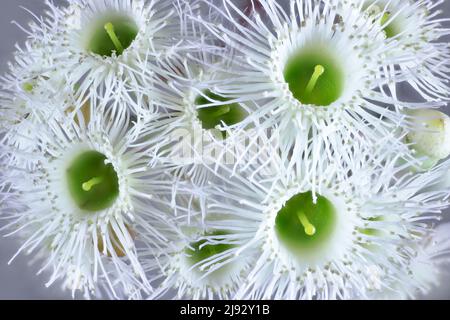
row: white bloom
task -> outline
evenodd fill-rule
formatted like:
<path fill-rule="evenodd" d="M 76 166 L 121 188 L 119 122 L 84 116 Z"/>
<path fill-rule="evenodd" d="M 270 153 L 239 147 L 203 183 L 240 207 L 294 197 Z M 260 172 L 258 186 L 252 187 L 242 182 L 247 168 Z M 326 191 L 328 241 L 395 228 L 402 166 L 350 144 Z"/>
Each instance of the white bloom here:
<path fill-rule="evenodd" d="M 253 18 L 248 18 L 230 0 L 223 0 L 224 8 L 210 4 L 233 27 L 227 27 L 225 23 L 209 22 L 199 16 L 192 18 L 198 21 L 223 43 L 234 50 L 223 56 L 234 61 L 234 82 L 218 87 L 218 92 L 239 97 L 244 101 L 251 101 L 245 105 L 252 111 L 242 125 L 256 121 L 261 130 L 275 128 L 280 136 L 282 147 L 288 149 L 295 147 L 302 149 L 311 144 L 316 151 L 312 156 L 315 162 L 327 152 L 350 162 L 345 146 L 359 143 L 370 146 L 381 137 L 391 136 L 398 126 L 405 127 L 404 114 L 398 111 L 406 108 L 431 107 L 438 103 L 405 103 L 390 97 L 384 88 L 386 84 L 402 81 L 402 74 L 388 74 L 387 67 L 399 61 L 387 58 L 395 43 L 386 43 L 384 33 L 380 25 L 371 23 L 360 11 L 350 6 L 339 8 L 313 0 L 290 1 L 289 9 L 283 9 L 276 1 L 266 0 L 258 1 L 262 7 L 261 13 L 255 13 Z M 267 19 L 262 19 L 263 12 Z"/>
<path fill-rule="evenodd" d="M 386 289 L 394 279 L 392 275 L 404 272 L 414 257 L 414 248 L 429 231 L 428 221 L 436 221 L 440 214 L 449 204 L 443 200 L 447 197 L 448 190 L 429 191 L 429 187 L 434 186 L 443 173 L 436 170 L 417 175 L 401 174 L 406 166 L 397 166 L 398 156 L 384 155 L 394 150 L 378 150 L 357 151 L 359 160 L 349 166 L 328 159 L 323 161 L 319 173 L 289 162 L 275 151 L 260 157 L 239 174 L 222 166 L 224 173 L 218 173 L 217 179 L 221 184 L 212 184 L 212 190 L 208 198 L 208 212 L 222 214 L 225 218 L 209 223 L 214 230 L 235 230 L 241 245 L 235 252 L 235 256 L 243 257 L 257 255 L 257 260 L 237 292 L 235 299 L 343 299 L 368 298 L 371 291 L 377 288 Z"/>
<path fill-rule="evenodd" d="M 50 77 L 51 63 L 44 49 L 35 46 L 28 40 L 22 48 L 16 45 L 16 52 L 14 52 L 14 62 L 8 64 L 9 70 L 0 80 L 0 139 L 6 139 L 20 150 L 28 150 L 33 147 L 34 141 L 26 138 L 34 134 L 28 130 L 29 122 L 37 123 L 39 116 L 45 114 L 46 118 L 53 112 L 48 110 L 47 106 L 45 102 L 57 95 L 58 91 L 53 84 L 47 81 Z M 27 132 L 26 136 L 21 133 Z M 43 101 L 45 103 L 37 103 Z"/>
<path fill-rule="evenodd" d="M 185 214 L 176 218 L 167 220 L 167 227 L 160 230 L 169 240 L 166 245 L 158 250 L 145 250 L 142 254 L 148 277 L 156 281 L 155 290 L 148 298 L 207 299 L 229 299 L 233 297 L 251 267 L 251 263 L 255 260 L 255 256 L 236 256 L 235 254 L 243 243 L 238 229 L 208 229 L 208 220 L 205 225 L 197 219 L 200 209 L 195 199 L 192 203 L 192 195 L 177 196 L 177 209 Z M 214 222 L 215 212 L 208 212 L 207 218 Z M 186 214 L 191 217 L 192 222 L 186 225 Z"/>
<path fill-rule="evenodd" d="M 74 292 L 80 288 L 87 296 L 99 286 L 105 286 L 116 299 L 118 291 L 130 295 L 139 289 L 151 290 L 138 256 L 136 246 L 143 240 L 150 246 L 156 246 L 158 242 L 165 241 L 157 231 L 158 223 L 162 223 L 165 214 L 158 210 L 159 203 L 170 202 L 172 186 L 171 178 L 165 167 L 157 166 L 150 169 L 146 166 L 149 161 L 144 152 L 148 144 L 140 139 L 127 114 L 114 112 L 114 104 L 98 105 L 96 100 L 90 100 L 88 111 L 80 107 L 75 109 L 74 117 L 68 117 L 63 113 L 57 113 L 63 104 L 65 111 L 75 104 L 62 101 L 58 104 L 53 118 L 30 126 L 38 135 L 29 138 L 36 139 L 33 150 L 20 151 L 9 145 L 2 145 L 3 158 L 8 160 L 10 156 L 36 159 L 36 167 L 28 168 L 17 161 L 14 165 L 6 164 L 8 174 L 1 178 L 5 201 L 2 205 L 2 215 L 10 222 L 1 229 L 11 229 L 9 235 L 18 234 L 23 239 L 21 246 L 16 255 L 23 252 L 45 259 L 41 271 L 48 270 L 52 272 L 47 286 L 60 279 Z"/>
<path fill-rule="evenodd" d="M 407 142 L 411 144 L 411 148 L 414 150 L 417 157 L 425 157 L 422 167 L 427 168 L 431 167 L 441 160 L 447 158 L 450 154 L 450 117 L 447 115 L 437 110 L 429 109 L 419 109 L 410 113 L 412 125 L 406 137 Z"/>
<path fill-rule="evenodd" d="M 437 9 L 444 1 L 424 0 L 352 0 L 360 10 L 364 11 L 369 19 L 382 26 L 386 36 L 386 42 L 394 45 L 391 52 L 387 56 L 387 60 L 396 60 L 389 68 L 389 73 L 395 74 L 394 67 L 400 68 L 404 74 L 404 79 L 424 98 L 428 100 L 448 99 L 449 86 L 448 86 L 450 66 L 450 54 L 448 50 L 448 44 L 444 37 L 450 33 L 450 29 L 443 25 L 444 19 L 440 16 L 442 11 Z M 396 95 L 396 89 L 391 85 L 390 89 L 393 95 Z"/>
<path fill-rule="evenodd" d="M 186 174 L 199 183 L 204 175 L 202 165 L 206 159 L 214 157 L 214 162 L 224 163 L 228 162 L 232 163 L 235 159 L 229 159 L 229 150 L 246 148 L 244 139 L 250 135 L 245 131 L 250 130 L 249 124 L 238 131 L 234 129 L 248 116 L 250 110 L 243 105 L 241 97 L 224 94 L 219 95 L 215 92 L 221 86 L 231 84 L 234 80 L 227 71 L 230 67 L 228 61 L 224 62 L 204 49 L 221 51 L 222 49 L 209 44 L 201 35 L 195 44 L 201 48 L 193 50 L 190 45 L 174 54 L 170 59 L 160 59 L 156 64 L 144 63 L 140 65 L 138 71 L 143 77 L 142 86 L 137 91 L 151 99 L 151 110 L 142 114 L 144 122 L 142 134 L 155 141 L 158 150 L 149 150 L 154 153 L 154 160 L 161 161 L 172 165 L 179 170 L 181 174 Z M 153 114 L 157 109 L 158 118 Z M 151 120 L 146 120 L 148 114 Z"/>
<path fill-rule="evenodd" d="M 61 90 L 78 91 L 81 100 L 88 96 L 126 96 L 130 101 L 129 106 L 135 109 L 140 107 L 136 101 L 133 105 L 133 89 L 137 87 L 136 75 L 131 67 L 143 59 L 154 59 L 159 56 L 167 54 L 179 40 L 179 22 L 172 1 L 153 0 L 151 1 L 137 0 L 70 0 L 68 7 L 56 7 L 52 2 L 46 1 L 49 9 L 47 17 L 31 25 L 30 35 L 35 46 L 45 49 L 54 71 L 55 82 L 59 82 Z"/>
<path fill-rule="evenodd" d="M 8 72 L 2 77 L 1 86 L 3 91 L 20 93 L 24 91 L 28 93 L 50 94 L 42 88 L 39 90 L 34 90 L 39 83 L 44 79 L 49 79 L 54 72 L 52 65 L 52 60 L 46 49 L 29 40 L 25 42 L 23 47 L 16 46 L 16 50 L 14 53 L 14 63 L 8 63 Z M 55 88 L 49 87 L 45 88 L 53 93 L 56 92 Z M 33 35 L 28 32 L 31 38 Z"/>
<path fill-rule="evenodd" d="M 371 297 L 375 299 L 416 299 L 424 296 L 430 293 L 432 289 L 438 287 L 442 282 L 445 276 L 448 276 L 448 267 L 450 263 L 450 224 L 446 223 L 439 226 L 421 241 L 420 245 L 415 250 L 414 255 L 406 269 L 394 276 L 394 279 L 384 291 L 374 291 Z"/>
<path fill-rule="evenodd" d="M 28 102 L 18 97 L 14 97 L 9 93 L 5 91 L 0 91 L 0 140 L 2 144 L 6 144 L 14 147 L 17 152 L 21 151 L 25 152 L 30 151 L 34 148 L 34 135 L 37 133 L 32 131 L 31 124 L 37 120 L 32 109 L 28 108 Z M 12 154 L 8 161 L 19 161 L 16 156 L 16 154 Z M 33 159 L 18 157 L 27 162 L 33 162 Z"/>

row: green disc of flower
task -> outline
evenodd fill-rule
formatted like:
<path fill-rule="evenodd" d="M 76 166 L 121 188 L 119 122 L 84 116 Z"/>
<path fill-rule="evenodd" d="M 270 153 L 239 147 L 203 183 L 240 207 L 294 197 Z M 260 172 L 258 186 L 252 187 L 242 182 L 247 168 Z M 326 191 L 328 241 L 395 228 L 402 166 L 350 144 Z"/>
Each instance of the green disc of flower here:
<path fill-rule="evenodd" d="M 117 55 L 121 55 L 132 43 L 135 39 L 138 33 L 138 28 L 135 22 L 128 17 L 117 15 L 113 15 L 101 20 L 96 26 L 89 42 L 88 47 L 89 50 L 94 53 L 103 56 L 112 56 L 114 51 Z"/>
<path fill-rule="evenodd" d="M 295 98 L 302 103 L 318 106 L 328 106 L 340 98 L 342 93 L 344 84 L 343 75 L 338 63 L 321 48 L 317 48 L 299 52 L 291 57 L 286 64 L 284 71 L 284 77 L 289 86 L 289 88 Z"/>
<path fill-rule="evenodd" d="M 81 210 L 93 212 L 103 210 L 112 206 L 119 194 L 119 186 L 117 174 L 111 164 L 105 164 L 106 157 L 102 154 L 96 151 L 88 151 L 79 155 L 72 163 L 66 172 L 69 191 L 73 199 Z"/>
<path fill-rule="evenodd" d="M 332 203 L 325 197 L 318 195 L 316 203 L 313 202 L 313 197 L 312 192 L 308 192 L 298 194 L 289 199 L 281 210 L 277 214 L 275 222 L 275 230 L 280 241 L 291 251 L 298 256 L 305 254 L 319 248 L 329 240 L 334 231 L 336 223 L 336 212 Z"/>

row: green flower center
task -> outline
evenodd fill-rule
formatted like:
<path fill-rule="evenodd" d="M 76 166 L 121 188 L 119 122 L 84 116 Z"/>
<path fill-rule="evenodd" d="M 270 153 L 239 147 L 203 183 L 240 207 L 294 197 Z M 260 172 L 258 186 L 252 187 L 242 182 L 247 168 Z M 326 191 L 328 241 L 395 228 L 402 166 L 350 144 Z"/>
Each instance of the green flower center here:
<path fill-rule="evenodd" d="M 333 232 L 336 224 L 336 214 L 334 206 L 329 200 L 322 196 L 318 195 L 316 203 L 313 202 L 312 192 L 308 192 L 298 194 L 289 199 L 284 206 L 278 213 L 275 220 L 275 229 L 279 239 L 287 248 L 298 256 L 301 256 L 319 248 L 329 239 Z"/>
<path fill-rule="evenodd" d="M 204 107 L 198 109 L 197 113 L 203 129 L 207 130 L 215 128 L 223 122 L 227 125 L 234 125 L 244 120 L 248 114 L 237 102 L 228 104 Z M 202 106 L 212 104 L 213 101 L 226 102 L 231 100 L 213 93 L 209 89 L 195 99 L 195 104 L 198 106 Z M 227 132 L 221 132 L 225 135 Z"/>
<path fill-rule="evenodd" d="M 284 70 L 284 77 L 289 86 L 289 88 L 295 98 L 302 103 L 318 106 L 328 106 L 337 100 L 341 96 L 343 89 L 343 74 L 336 60 L 322 48 L 317 47 L 299 51 L 288 60 Z"/>
<path fill-rule="evenodd" d="M 208 241 L 204 239 L 193 243 L 189 247 L 185 249 L 185 253 L 187 254 L 189 263 L 193 265 L 200 263 L 218 254 L 220 254 L 236 246 L 235 245 L 218 243 L 219 244 L 210 244 L 204 245 Z M 223 231 L 217 231 L 215 232 L 206 234 L 206 236 L 221 236 L 229 234 Z M 215 271 L 210 275 L 223 271 L 223 267 L 220 269 Z M 201 272 L 203 272 L 198 268 L 196 269 Z"/>
<path fill-rule="evenodd" d="M 95 151 L 87 151 L 78 156 L 67 170 L 66 176 L 70 193 L 73 199 L 81 210 L 93 212 L 103 210 L 112 206 L 119 194 L 119 190 L 118 177 L 112 165 L 110 164 L 105 164 L 106 158 L 103 154 Z"/>
<path fill-rule="evenodd" d="M 117 14 L 108 16 L 96 23 L 93 33 L 88 44 L 88 50 L 98 55 L 111 57 L 115 51 L 117 55 L 121 55 L 132 43 L 135 39 L 138 33 L 138 27 L 132 19 L 126 16 Z"/>

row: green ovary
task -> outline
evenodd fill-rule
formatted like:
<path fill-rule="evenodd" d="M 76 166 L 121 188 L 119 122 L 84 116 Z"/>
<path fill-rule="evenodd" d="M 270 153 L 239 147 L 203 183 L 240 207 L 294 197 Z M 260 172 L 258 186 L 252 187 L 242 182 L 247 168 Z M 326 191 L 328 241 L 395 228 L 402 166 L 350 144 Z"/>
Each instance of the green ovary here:
<path fill-rule="evenodd" d="M 317 203 L 313 202 L 312 192 L 307 192 L 298 194 L 289 199 L 284 206 L 278 213 L 275 220 L 275 228 L 278 238 L 288 249 L 299 257 L 310 254 L 324 245 L 330 238 L 334 231 L 336 223 L 336 212 L 332 203 L 325 197 L 317 195 Z"/>
<path fill-rule="evenodd" d="M 231 104 L 226 104 L 217 106 L 205 107 L 198 109 L 198 118 L 202 124 L 202 128 L 206 130 L 213 129 L 219 125 L 223 122 L 227 125 L 233 125 L 238 123 L 244 120 L 248 115 L 246 111 L 237 103 L 233 103 Z M 197 106 L 201 106 L 213 103 L 205 97 L 207 97 L 213 101 L 227 102 L 229 99 L 218 95 L 208 90 L 203 93 L 206 96 L 200 95 L 196 98 L 195 103 Z"/>
<path fill-rule="evenodd" d="M 295 98 L 302 103 L 317 106 L 328 106 L 340 98 L 342 93 L 344 80 L 342 71 L 339 67 L 337 61 L 327 54 L 325 48 L 317 47 L 306 50 L 299 51 L 290 58 L 287 63 L 284 70 L 284 77 L 289 86 L 289 88 Z"/>
<path fill-rule="evenodd" d="M 66 175 L 69 191 L 74 201 L 80 209 L 89 212 L 94 212 L 106 209 L 112 206 L 119 194 L 119 190 L 118 177 L 112 165 L 110 164 L 105 164 L 106 157 L 102 154 L 96 151 L 88 151 L 81 154 L 75 159 L 67 170 Z"/>
<path fill-rule="evenodd" d="M 135 39 L 138 33 L 138 28 L 135 22 L 127 16 L 122 16 L 118 14 L 113 14 L 103 19 L 96 24 L 92 35 L 88 44 L 88 50 L 96 54 L 103 56 L 111 57 L 114 51 L 117 55 L 121 55 L 132 43 Z"/>

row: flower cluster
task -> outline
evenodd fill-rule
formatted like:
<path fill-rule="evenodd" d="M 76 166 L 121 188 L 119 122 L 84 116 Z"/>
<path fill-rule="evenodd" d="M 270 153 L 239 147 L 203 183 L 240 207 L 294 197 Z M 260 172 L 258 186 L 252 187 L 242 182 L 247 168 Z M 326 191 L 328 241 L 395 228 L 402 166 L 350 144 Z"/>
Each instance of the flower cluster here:
<path fill-rule="evenodd" d="M 429 292 L 439 281 L 450 261 L 450 225 L 440 222 L 450 204 L 450 117 L 439 110 L 450 100 L 450 46 L 443 40 L 450 32 L 437 7 L 444 1 L 426 0 L 70 0 L 61 8 L 48 0 L 46 16 L 36 17 L 26 30 L 28 38 L 24 46 L 16 50 L 15 59 L 0 85 L 0 231 L 18 240 L 17 254 L 28 254 L 48 276 L 47 287 L 58 282 L 75 296 L 79 292 L 86 298 L 139 299 L 369 299 L 414 298 Z"/>

